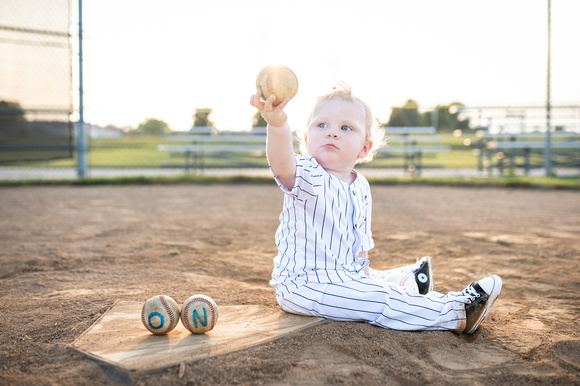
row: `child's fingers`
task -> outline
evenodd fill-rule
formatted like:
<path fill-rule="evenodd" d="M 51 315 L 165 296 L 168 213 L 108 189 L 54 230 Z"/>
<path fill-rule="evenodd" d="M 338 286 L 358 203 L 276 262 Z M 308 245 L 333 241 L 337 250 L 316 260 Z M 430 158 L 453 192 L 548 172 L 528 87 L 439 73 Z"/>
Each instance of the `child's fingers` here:
<path fill-rule="evenodd" d="M 258 90 L 256 93 L 251 96 L 250 100 L 250 104 L 255 107 L 259 109 L 262 109 L 264 105 L 264 104 L 261 100 L 261 92 Z"/>
<path fill-rule="evenodd" d="M 255 95 L 252 95 L 250 99 L 250 104 L 255 107 L 258 108 L 260 108 L 260 103 L 259 96 L 257 99 Z"/>
<path fill-rule="evenodd" d="M 278 105 L 277 108 L 282 109 L 284 109 L 286 105 L 287 105 L 290 100 L 289 98 L 286 98 L 283 102 Z"/>
<path fill-rule="evenodd" d="M 277 97 L 273 94 L 266 99 L 265 103 L 265 107 L 270 110 L 273 110 L 274 108 L 273 103 Z"/>

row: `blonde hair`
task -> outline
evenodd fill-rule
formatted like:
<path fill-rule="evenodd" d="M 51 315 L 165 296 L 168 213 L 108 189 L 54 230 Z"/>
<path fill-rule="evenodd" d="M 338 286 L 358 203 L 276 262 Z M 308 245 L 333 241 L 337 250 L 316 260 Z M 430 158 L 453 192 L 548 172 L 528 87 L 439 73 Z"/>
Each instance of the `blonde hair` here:
<path fill-rule="evenodd" d="M 363 162 L 368 162 L 373 159 L 377 150 L 383 145 L 384 131 L 379 127 L 379 123 L 374 117 L 374 115 L 370 107 L 362 100 L 353 94 L 350 87 L 345 82 L 339 82 L 332 91 L 318 98 L 314 106 L 308 119 L 308 124 L 304 130 L 297 132 L 297 135 L 300 142 L 300 150 L 303 154 L 306 153 L 306 145 L 305 136 L 311 121 L 314 111 L 319 103 L 326 100 L 338 99 L 357 104 L 363 107 L 366 119 L 365 123 L 366 135 L 366 139 L 372 141 L 373 145 L 368 154 L 365 158 L 358 159 L 356 163 Z"/>

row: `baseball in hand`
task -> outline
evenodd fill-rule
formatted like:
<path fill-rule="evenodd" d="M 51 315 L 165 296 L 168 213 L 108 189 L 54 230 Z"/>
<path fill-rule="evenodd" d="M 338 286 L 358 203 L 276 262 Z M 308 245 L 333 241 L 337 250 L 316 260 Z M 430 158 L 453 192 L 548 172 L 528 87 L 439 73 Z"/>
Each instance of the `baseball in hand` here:
<path fill-rule="evenodd" d="M 274 107 L 283 102 L 287 98 L 292 99 L 297 94 L 298 88 L 298 81 L 296 76 L 290 68 L 282 65 L 274 65 L 263 68 L 257 76 L 256 83 L 257 90 L 260 90 L 264 99 L 268 99 L 273 93 L 276 98 L 273 103 Z"/>
<path fill-rule="evenodd" d="M 213 329 L 217 322 L 219 313 L 216 303 L 209 297 L 205 295 L 200 294 L 192 296 L 185 301 L 183 305 L 181 319 L 182 323 L 191 333 L 200 334 L 207 332 Z"/>
<path fill-rule="evenodd" d="M 149 299 L 144 303 L 141 314 L 142 323 L 151 333 L 158 335 L 163 335 L 168 333 L 174 329 L 180 320 L 180 310 L 178 305 L 171 297 L 164 295 L 158 295 Z"/>

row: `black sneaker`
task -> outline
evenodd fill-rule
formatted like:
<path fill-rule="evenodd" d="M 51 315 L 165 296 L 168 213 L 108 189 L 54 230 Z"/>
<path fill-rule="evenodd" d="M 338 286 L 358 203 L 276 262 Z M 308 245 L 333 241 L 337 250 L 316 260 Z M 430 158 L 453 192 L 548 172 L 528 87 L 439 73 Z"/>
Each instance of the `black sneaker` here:
<path fill-rule="evenodd" d="M 466 326 L 463 332 L 470 334 L 474 333 L 483 321 L 497 297 L 500 293 L 502 285 L 502 282 L 499 276 L 492 275 L 473 283 L 464 290 L 463 294 L 470 296 L 470 301 L 465 305 L 466 319 Z"/>
<path fill-rule="evenodd" d="M 419 290 L 419 293 L 424 295 L 432 291 L 434 287 L 433 272 L 431 264 L 431 259 L 429 256 L 425 256 L 417 262 L 418 269 L 417 267 L 413 272 L 415 277 L 415 280 Z"/>

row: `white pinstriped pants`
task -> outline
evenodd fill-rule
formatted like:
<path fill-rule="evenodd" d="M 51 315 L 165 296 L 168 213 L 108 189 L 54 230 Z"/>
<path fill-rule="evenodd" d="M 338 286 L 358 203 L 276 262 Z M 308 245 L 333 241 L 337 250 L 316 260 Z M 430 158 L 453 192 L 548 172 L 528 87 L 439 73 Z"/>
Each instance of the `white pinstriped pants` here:
<path fill-rule="evenodd" d="M 276 286 L 276 294 L 278 302 L 282 309 L 291 313 L 321 317 L 338 321 L 355 321 L 364 322 L 390 329 L 414 331 L 423 330 L 450 330 L 463 331 L 465 324 L 465 313 L 464 308 L 467 298 L 459 292 L 451 292 L 445 295 L 434 291 L 422 296 L 415 290 L 393 284 L 365 277 L 360 279 L 339 283 L 306 283 L 293 288 L 280 284 Z"/>

